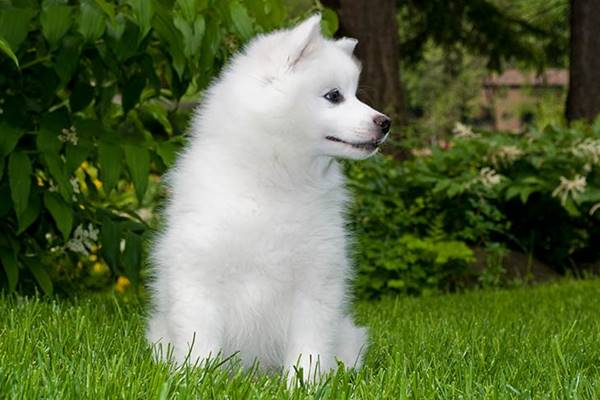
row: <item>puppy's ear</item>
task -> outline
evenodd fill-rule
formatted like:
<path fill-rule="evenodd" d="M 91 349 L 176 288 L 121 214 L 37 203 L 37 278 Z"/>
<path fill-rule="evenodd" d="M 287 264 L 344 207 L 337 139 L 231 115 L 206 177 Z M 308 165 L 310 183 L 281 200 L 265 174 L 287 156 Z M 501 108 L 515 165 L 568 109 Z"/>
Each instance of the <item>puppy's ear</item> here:
<path fill-rule="evenodd" d="M 290 30 L 290 51 L 288 54 L 288 64 L 292 67 L 296 65 L 302 58 L 307 56 L 321 45 L 323 39 L 320 26 L 321 18 L 321 14 L 315 14 Z"/>
<path fill-rule="evenodd" d="M 357 44 L 358 44 L 358 40 L 353 38 L 344 37 L 335 41 L 335 44 L 349 55 L 352 55 Z"/>

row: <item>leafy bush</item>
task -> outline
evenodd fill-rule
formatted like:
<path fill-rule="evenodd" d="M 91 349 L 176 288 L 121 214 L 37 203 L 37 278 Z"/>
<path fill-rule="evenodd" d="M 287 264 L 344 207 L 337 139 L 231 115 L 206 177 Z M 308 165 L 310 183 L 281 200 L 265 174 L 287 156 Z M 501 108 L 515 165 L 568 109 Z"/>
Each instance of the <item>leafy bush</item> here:
<path fill-rule="evenodd" d="M 282 26 L 288 17 L 282 0 L 166 0 L 77 0 L 8 0 L 0 3 L 0 174 L 0 260 L 7 277 L 1 282 L 11 290 L 34 279 L 44 292 L 51 293 L 55 283 L 103 282 L 125 274 L 134 284 L 138 281 L 145 237 L 158 185 L 155 178 L 171 164 L 184 139 L 182 133 L 187 119 L 180 109 L 181 101 L 200 93 L 236 49 L 256 33 Z M 338 27 L 335 13 L 324 12 L 324 28 L 331 33 Z"/>
<path fill-rule="evenodd" d="M 414 149 L 415 158 L 402 163 L 381 156 L 368 162 L 349 164 L 350 185 L 358 199 L 352 210 L 353 229 L 358 233 L 358 287 L 361 293 L 375 295 L 389 291 L 418 292 L 435 288 L 452 286 L 462 281 L 461 275 L 470 270 L 463 268 L 473 257 L 465 246 L 497 247 L 497 243 L 533 255 L 563 273 L 581 264 L 600 260 L 600 252 L 597 247 L 600 240 L 600 118 L 595 125 L 568 128 L 549 126 L 542 131 L 533 129 L 522 135 L 499 133 L 473 133 L 468 127 L 458 126 L 458 137 L 433 148 Z M 483 276 L 482 282 L 491 280 Z"/>
<path fill-rule="evenodd" d="M 465 273 L 467 264 L 473 260 L 473 253 L 464 242 L 452 239 L 444 230 L 444 221 L 442 211 L 431 218 L 435 214 L 426 198 L 404 191 L 408 171 L 403 165 L 389 157 L 377 157 L 360 163 L 348 163 L 349 186 L 354 193 L 354 202 L 350 211 L 350 223 L 358 241 L 355 250 L 358 273 L 355 283 L 359 297 L 373 297 L 383 293 L 396 292 L 415 294 L 429 293 L 443 288 L 451 289 L 459 278 Z"/>

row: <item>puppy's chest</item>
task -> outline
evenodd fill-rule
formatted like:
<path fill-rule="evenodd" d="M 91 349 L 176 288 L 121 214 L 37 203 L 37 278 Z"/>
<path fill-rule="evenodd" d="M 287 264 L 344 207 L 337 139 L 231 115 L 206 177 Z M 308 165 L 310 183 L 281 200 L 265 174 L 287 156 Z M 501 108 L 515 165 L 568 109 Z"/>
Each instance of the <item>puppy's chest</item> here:
<path fill-rule="evenodd" d="M 345 225 L 341 204 L 324 199 L 305 197 L 299 194 L 296 198 L 270 199 L 260 198 L 247 198 L 241 215 L 236 219 L 238 228 L 247 232 L 244 236 L 249 240 L 248 244 L 259 250 L 256 255 L 266 259 L 272 259 L 276 264 L 284 260 L 298 263 L 320 257 L 326 257 L 330 253 L 337 253 L 339 249 L 344 248 L 346 239 Z"/>

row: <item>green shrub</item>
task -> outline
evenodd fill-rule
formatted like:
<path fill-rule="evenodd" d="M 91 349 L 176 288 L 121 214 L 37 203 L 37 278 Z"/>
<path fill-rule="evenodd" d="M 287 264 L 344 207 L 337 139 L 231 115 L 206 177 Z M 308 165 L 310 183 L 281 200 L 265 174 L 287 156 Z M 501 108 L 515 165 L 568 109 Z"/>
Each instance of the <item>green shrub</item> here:
<path fill-rule="evenodd" d="M 362 294 L 376 295 L 390 291 L 416 292 L 453 286 L 463 281 L 469 270 L 464 267 L 474 256 L 464 245 L 497 248 L 499 244 L 534 256 L 562 272 L 582 264 L 600 261 L 600 251 L 597 246 L 600 241 L 600 118 L 595 125 L 568 128 L 549 126 L 542 131 L 533 129 L 521 135 L 501 133 L 472 133 L 468 127 L 459 126 L 458 132 L 460 136 L 441 146 L 412 150 L 417 156 L 403 163 L 382 156 L 363 163 L 349 163 L 350 186 L 357 197 L 351 212 L 353 228 L 357 234 L 358 288 Z M 497 277 L 482 276 L 479 280 L 486 285 L 498 281 Z"/>
<path fill-rule="evenodd" d="M 172 162 L 183 141 L 187 113 L 180 112 L 181 100 L 198 95 L 236 49 L 258 32 L 283 26 L 288 17 L 282 0 L 121 0 L 117 1 L 99 0 L 9 0 L 0 2 L 0 225 L 0 260 L 7 277 L 0 283 L 9 289 L 33 287 L 27 283 L 35 281 L 44 292 L 51 293 L 57 281 L 67 290 L 73 285 L 103 285 L 121 274 L 138 283 L 145 239 L 158 187 L 157 178 Z M 324 15 L 324 28 L 331 33 L 337 28 L 336 15 L 328 10 Z"/>
<path fill-rule="evenodd" d="M 473 253 L 464 242 L 454 239 L 445 231 L 443 214 L 441 210 L 436 216 L 431 203 L 425 198 L 404 190 L 408 171 L 398 162 L 388 157 L 376 157 L 360 163 L 348 163 L 349 186 L 354 193 L 354 202 L 350 211 L 350 220 L 351 228 L 356 236 L 355 259 L 357 263 L 357 277 L 355 284 L 359 297 L 373 297 L 385 293 L 395 292 L 413 294 L 425 294 L 441 289 L 451 289 L 465 273 L 467 264 L 473 260 Z"/>

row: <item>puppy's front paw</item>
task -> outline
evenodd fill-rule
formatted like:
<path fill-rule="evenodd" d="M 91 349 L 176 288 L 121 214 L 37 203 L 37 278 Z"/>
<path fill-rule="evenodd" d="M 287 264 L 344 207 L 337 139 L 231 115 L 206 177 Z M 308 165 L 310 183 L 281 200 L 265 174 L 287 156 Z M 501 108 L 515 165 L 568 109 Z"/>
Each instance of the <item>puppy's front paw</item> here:
<path fill-rule="evenodd" d="M 329 367 L 323 361 L 325 360 L 318 354 L 312 354 L 310 353 L 306 355 L 300 355 L 293 361 L 290 360 L 287 364 L 287 368 L 283 372 L 287 374 L 287 385 L 289 389 L 307 384 L 317 383 L 321 380 L 322 376 L 329 371 Z"/>

